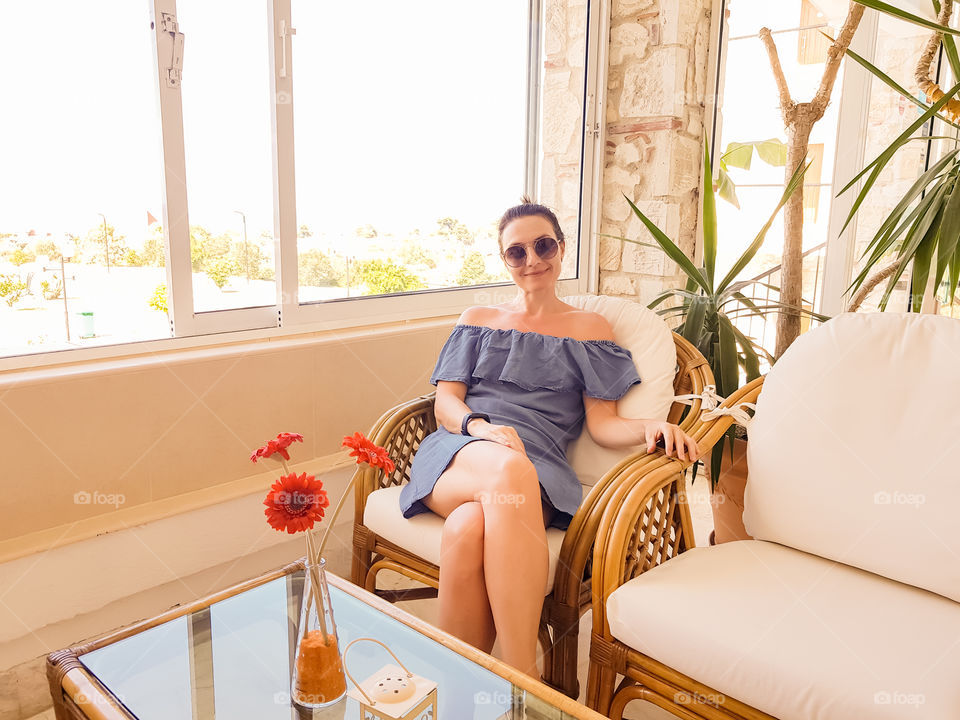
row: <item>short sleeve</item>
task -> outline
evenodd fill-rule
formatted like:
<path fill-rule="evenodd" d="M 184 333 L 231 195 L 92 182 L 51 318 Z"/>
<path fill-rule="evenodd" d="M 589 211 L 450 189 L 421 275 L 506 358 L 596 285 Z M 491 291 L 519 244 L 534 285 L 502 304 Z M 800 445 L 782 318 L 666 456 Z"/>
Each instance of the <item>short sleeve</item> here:
<path fill-rule="evenodd" d="M 458 325 L 454 329 L 441 350 L 435 367 L 430 379 L 430 384 L 437 385 L 438 381 L 455 381 L 462 382 L 469 386 L 472 385 L 474 371 L 477 361 L 479 339 L 476 334 L 463 332 L 464 326 Z"/>
<path fill-rule="evenodd" d="M 577 359 L 583 380 L 584 392 L 587 396 L 605 400 L 618 400 L 634 385 L 641 382 L 631 352 L 613 342 L 588 342 L 581 346 L 583 353 Z"/>

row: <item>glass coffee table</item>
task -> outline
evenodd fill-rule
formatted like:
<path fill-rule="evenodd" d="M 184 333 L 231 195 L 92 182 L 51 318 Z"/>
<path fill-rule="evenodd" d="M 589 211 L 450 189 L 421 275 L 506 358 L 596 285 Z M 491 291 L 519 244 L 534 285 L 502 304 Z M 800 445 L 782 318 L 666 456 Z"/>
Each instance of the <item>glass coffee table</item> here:
<path fill-rule="evenodd" d="M 350 697 L 325 709 L 310 711 L 290 704 L 290 680 L 304 578 L 302 562 L 293 564 L 83 645 L 50 654 L 46 667 L 57 719 L 137 720 L 273 720 L 362 718 L 360 705 Z M 339 577 L 327 573 L 341 649 L 357 637 L 370 637 L 385 643 L 411 672 L 439 683 L 437 720 L 604 720 L 601 715 Z M 361 642 L 350 649 L 346 663 L 353 676 L 362 681 L 393 660 L 378 644 Z"/>

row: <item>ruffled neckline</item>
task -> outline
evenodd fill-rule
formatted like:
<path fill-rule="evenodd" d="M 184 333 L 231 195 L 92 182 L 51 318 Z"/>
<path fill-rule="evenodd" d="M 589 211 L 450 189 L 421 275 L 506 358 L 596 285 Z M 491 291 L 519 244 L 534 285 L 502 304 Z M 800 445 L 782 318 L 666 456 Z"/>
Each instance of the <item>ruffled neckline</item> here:
<path fill-rule="evenodd" d="M 611 340 L 582 340 L 534 332 L 465 324 L 457 324 L 442 349 L 430 382 L 434 384 L 439 380 L 458 381 L 470 385 L 482 379 L 510 383 L 526 390 L 545 389 L 557 391 L 584 391 L 592 397 L 614 400 L 620 398 L 633 383 L 640 382 L 630 351 Z"/>
<path fill-rule="evenodd" d="M 461 324 L 456 325 L 454 329 L 461 328 L 467 328 L 490 331 L 491 332 L 533 336 L 561 341 L 567 341 L 582 344 L 595 344 L 611 346 L 623 349 L 619 344 L 611 340 L 602 339 L 580 340 L 575 338 L 564 336 L 557 336 L 541 333 L 534 331 L 523 331 L 511 328 L 505 329 L 469 324 Z"/>

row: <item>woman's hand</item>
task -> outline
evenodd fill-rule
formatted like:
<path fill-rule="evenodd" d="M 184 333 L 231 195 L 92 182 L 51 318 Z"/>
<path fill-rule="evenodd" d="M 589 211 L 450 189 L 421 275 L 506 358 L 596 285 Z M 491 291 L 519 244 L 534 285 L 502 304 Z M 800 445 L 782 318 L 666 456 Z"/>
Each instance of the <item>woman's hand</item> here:
<path fill-rule="evenodd" d="M 699 458 L 700 452 L 696 441 L 676 425 L 661 421 L 647 421 L 644 427 L 647 452 L 652 454 L 656 449 L 658 440 L 662 438 L 664 450 L 667 456 L 675 456 L 684 461 L 694 461 Z"/>
<path fill-rule="evenodd" d="M 482 419 L 473 419 L 468 425 L 468 431 L 471 436 L 489 440 L 509 447 L 525 455 L 526 454 L 523 442 L 517 432 L 512 426 L 492 424 Z"/>

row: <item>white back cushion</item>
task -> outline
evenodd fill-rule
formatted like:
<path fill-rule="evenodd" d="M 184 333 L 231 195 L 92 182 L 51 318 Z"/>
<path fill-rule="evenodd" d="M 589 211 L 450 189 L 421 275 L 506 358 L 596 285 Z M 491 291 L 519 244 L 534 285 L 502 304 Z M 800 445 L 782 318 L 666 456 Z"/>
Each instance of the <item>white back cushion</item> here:
<path fill-rule="evenodd" d="M 960 504 L 958 409 L 960 405 L 960 322 L 947 317 L 880 313 L 841 315 L 800 337 L 768 373 L 749 432 L 748 454 L 749 480 L 746 490 L 744 519 L 746 530 L 756 539 L 772 541 L 863 569 L 960 601 L 960 538 L 955 517 Z"/>
<path fill-rule="evenodd" d="M 608 320 L 613 330 L 615 342 L 631 352 L 642 382 L 632 387 L 617 403 L 618 413 L 621 417 L 666 419 L 673 400 L 673 382 L 676 372 L 676 352 L 672 333 L 663 320 L 653 311 L 638 303 L 608 296 L 581 295 L 562 298 L 566 302 L 583 310 L 601 314 Z M 566 457 L 583 485 L 592 486 L 612 467 L 635 448 L 620 449 L 616 450 L 602 447 L 594 443 L 585 426 L 580 436 L 571 443 Z"/>

